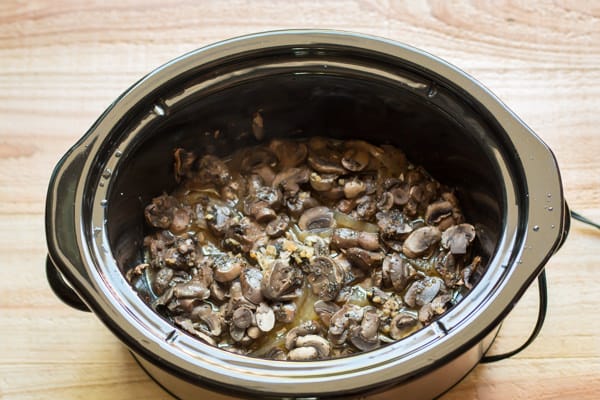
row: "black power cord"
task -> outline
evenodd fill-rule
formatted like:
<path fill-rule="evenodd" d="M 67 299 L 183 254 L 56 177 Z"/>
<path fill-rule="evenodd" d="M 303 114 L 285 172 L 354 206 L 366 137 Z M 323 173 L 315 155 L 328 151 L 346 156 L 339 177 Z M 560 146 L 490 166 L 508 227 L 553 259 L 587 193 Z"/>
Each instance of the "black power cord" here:
<path fill-rule="evenodd" d="M 541 330 L 544 322 L 547 310 L 547 303 L 548 299 L 547 294 L 547 283 L 545 270 L 542 270 L 538 277 L 539 307 L 537 321 L 528 339 L 519 347 L 511 351 L 495 355 L 485 356 L 479 361 L 482 363 L 489 363 L 499 361 L 514 356 L 529 346 L 535 339 Z M 574 211 L 570 211 L 570 216 L 574 219 L 594 227 L 600 229 L 600 225 L 594 222 Z"/>

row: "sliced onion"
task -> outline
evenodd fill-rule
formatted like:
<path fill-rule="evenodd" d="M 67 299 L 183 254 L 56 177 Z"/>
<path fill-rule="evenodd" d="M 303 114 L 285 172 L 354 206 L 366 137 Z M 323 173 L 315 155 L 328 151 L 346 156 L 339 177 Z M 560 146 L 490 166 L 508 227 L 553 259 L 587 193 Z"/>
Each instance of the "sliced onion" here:
<path fill-rule="evenodd" d="M 334 211 L 334 218 L 337 222 L 338 226 L 352 229 L 358 231 L 377 233 L 379 232 L 379 228 L 377 225 L 367 222 L 355 219 L 346 214 L 342 213 L 338 211 Z"/>

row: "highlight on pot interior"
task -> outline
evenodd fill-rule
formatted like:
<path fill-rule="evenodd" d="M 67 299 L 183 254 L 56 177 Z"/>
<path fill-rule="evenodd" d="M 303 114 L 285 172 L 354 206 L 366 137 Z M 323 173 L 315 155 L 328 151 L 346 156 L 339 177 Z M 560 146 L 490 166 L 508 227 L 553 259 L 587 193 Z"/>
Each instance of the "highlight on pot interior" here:
<path fill-rule="evenodd" d="M 525 348 L 540 330 L 546 310 L 544 264 L 566 239 L 570 221 L 558 167 L 550 149 L 496 97 L 468 75 L 436 57 L 398 42 L 347 32 L 302 30 L 261 33 L 221 42 L 184 55 L 154 70 L 119 97 L 57 165 L 50 183 L 47 203 L 48 279 L 59 298 L 75 308 L 91 311 L 126 345 L 144 370 L 173 395 L 186 400 L 203 396 L 214 398 L 430 398 L 440 395 L 467 374 L 478 362 L 501 360 Z M 509 310 L 536 278 L 540 284 L 540 311 L 532 335 L 519 349 L 498 355 L 486 354 Z"/>

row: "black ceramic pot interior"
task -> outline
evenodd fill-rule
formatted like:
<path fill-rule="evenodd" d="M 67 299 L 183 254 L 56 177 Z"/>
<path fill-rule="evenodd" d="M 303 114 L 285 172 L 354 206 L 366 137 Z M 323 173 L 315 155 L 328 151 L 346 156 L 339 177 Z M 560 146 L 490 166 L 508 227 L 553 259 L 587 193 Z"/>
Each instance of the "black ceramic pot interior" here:
<path fill-rule="evenodd" d="M 265 140 L 274 137 L 302 137 L 318 135 L 343 139 L 358 138 L 377 144 L 389 143 L 400 147 L 412 162 L 423 166 L 439 181 L 455 188 L 468 220 L 477 226 L 479 233 L 477 245 L 486 258 L 491 257 L 502 229 L 505 192 L 503 177 L 491 153 L 505 146 L 505 133 L 498 130 L 484 112 L 454 89 L 438 84 L 433 102 L 431 91 L 422 95 L 403 85 L 339 75 L 286 73 L 240 83 L 210 94 L 187 99 L 139 134 L 143 137 L 125 154 L 113 176 L 107 213 L 108 233 L 113 253 L 124 272 L 142 259 L 141 244 L 145 232 L 143 208 L 154 197 L 175 187 L 173 172 L 173 151 L 177 146 L 195 150 L 200 154 L 207 152 L 221 156 L 226 155 L 238 147 L 256 144 L 251 128 L 251 115 L 259 109 L 264 119 Z M 217 129 L 220 133 L 216 139 L 213 134 Z"/>

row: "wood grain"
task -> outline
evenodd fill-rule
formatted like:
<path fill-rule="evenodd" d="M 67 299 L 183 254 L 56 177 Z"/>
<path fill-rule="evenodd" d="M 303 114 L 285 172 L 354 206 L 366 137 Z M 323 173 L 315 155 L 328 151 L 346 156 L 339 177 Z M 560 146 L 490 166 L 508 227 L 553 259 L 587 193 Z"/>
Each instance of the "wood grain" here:
<path fill-rule="evenodd" d="M 469 2 L 333 1 L 206 1 L 126 0 L 99 2 L 7 0 L 0 2 L 0 255 L 0 398 L 15 400 L 50 398 L 71 399 L 165 399 L 169 396 L 142 373 L 124 348 L 94 316 L 69 309 L 53 296 L 42 273 L 46 251 L 43 222 L 45 194 L 53 166 L 104 110 L 127 87 L 152 69 L 179 55 L 209 43 L 250 32 L 299 27 L 351 30 L 388 37 L 424 49 L 462 68 L 492 90 L 548 143 L 559 161 L 569 206 L 600 222 L 600 4 L 586 1 L 473 1 Z M 600 286 L 600 233 L 574 221 L 567 243 L 547 265 L 550 299 L 548 320 L 541 334 L 531 347 L 513 359 L 478 367 L 442 399 L 596 399 L 600 390 L 600 320 L 597 312 Z M 514 348 L 527 336 L 535 318 L 537 297 L 532 287 L 507 318 L 492 352 Z"/>

